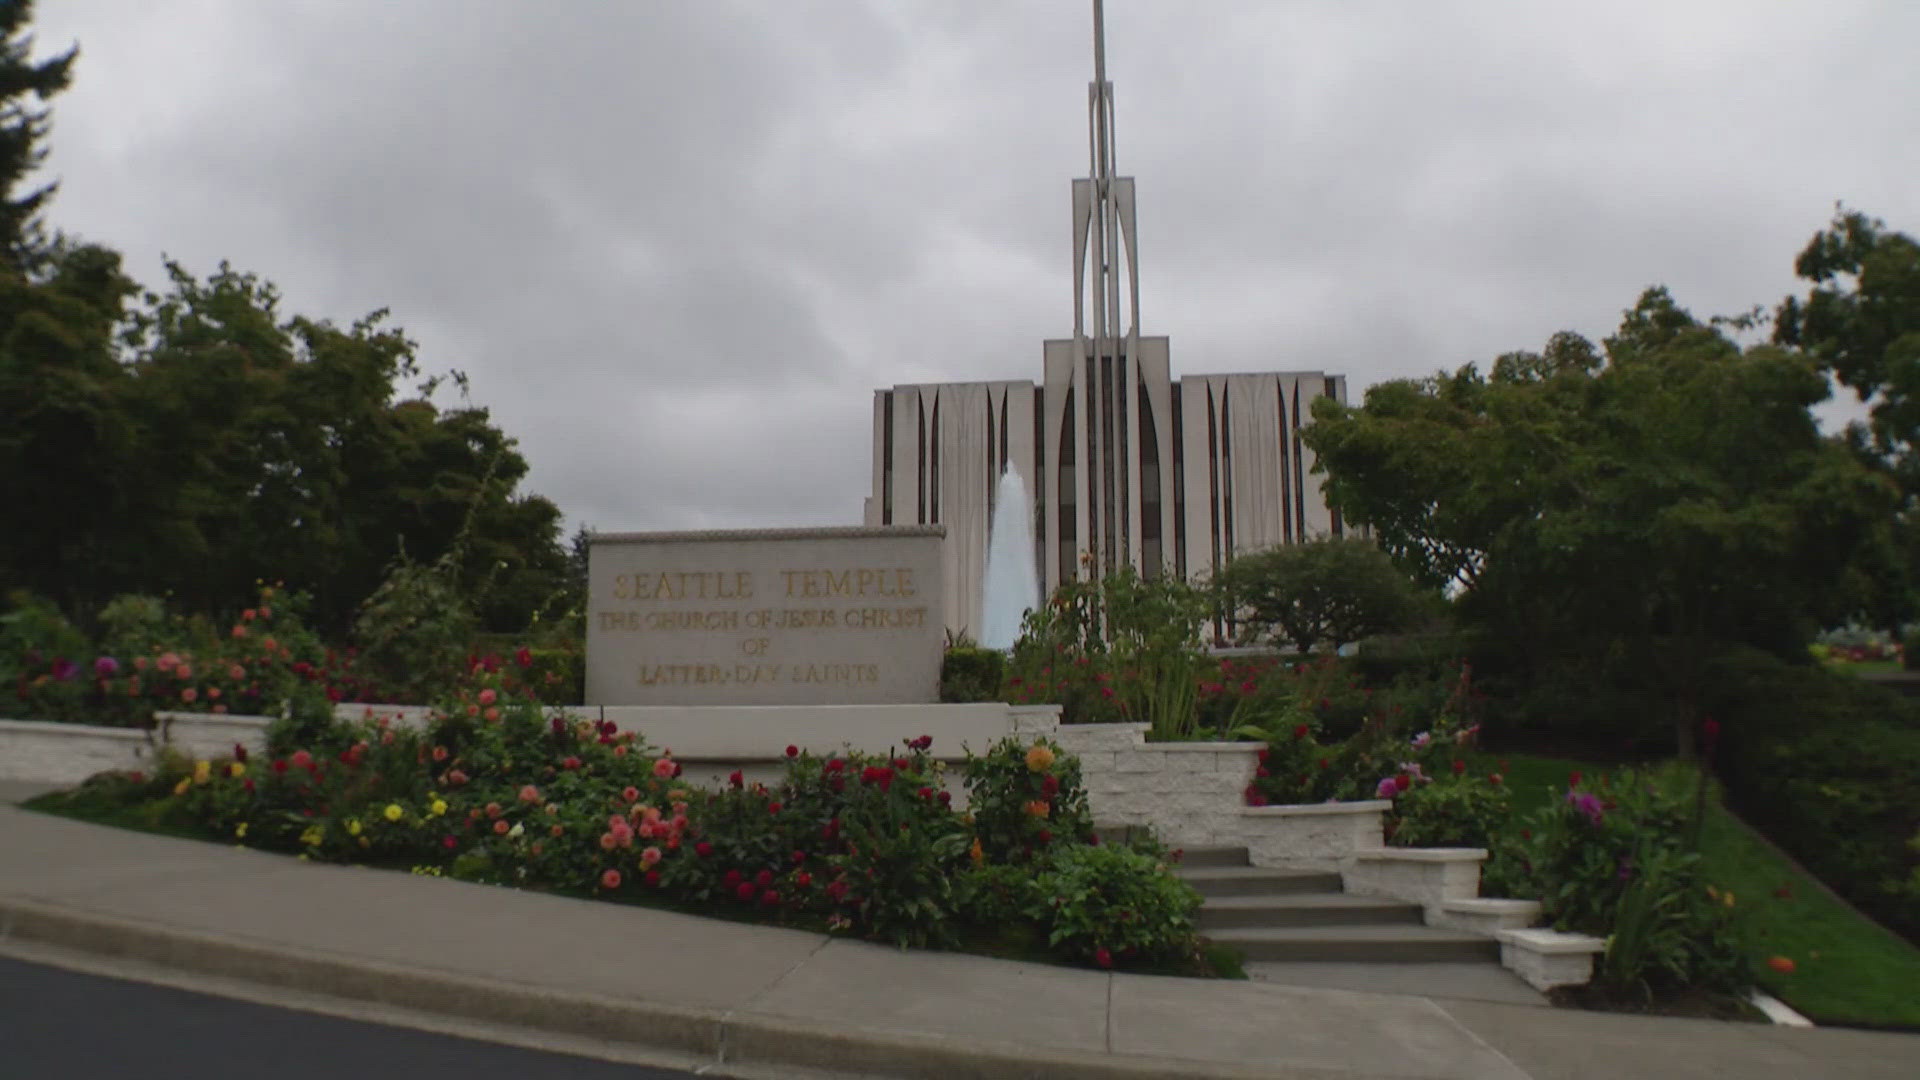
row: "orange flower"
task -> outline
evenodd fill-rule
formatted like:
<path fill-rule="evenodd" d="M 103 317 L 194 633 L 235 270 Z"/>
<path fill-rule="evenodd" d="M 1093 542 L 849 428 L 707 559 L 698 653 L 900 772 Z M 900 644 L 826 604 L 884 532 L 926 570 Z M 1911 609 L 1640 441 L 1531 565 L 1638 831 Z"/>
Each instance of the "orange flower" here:
<path fill-rule="evenodd" d="M 1026 803 L 1024 807 L 1026 814 L 1038 818 L 1047 818 L 1050 814 L 1050 804 L 1042 800 L 1034 800 Z"/>
<path fill-rule="evenodd" d="M 984 860 L 984 854 L 981 842 L 977 837 L 973 840 L 969 850 L 969 855 L 972 862 L 976 867 L 982 864 Z"/>
<path fill-rule="evenodd" d="M 1036 772 L 1044 772 L 1055 762 L 1055 756 L 1051 749 L 1040 743 L 1036 743 L 1028 751 L 1025 756 L 1025 762 L 1030 771 Z"/>
<path fill-rule="evenodd" d="M 1770 958 L 1767 962 L 1768 967 L 1777 972 L 1784 974 L 1792 974 L 1796 967 L 1795 962 L 1790 958 L 1776 955 Z"/>

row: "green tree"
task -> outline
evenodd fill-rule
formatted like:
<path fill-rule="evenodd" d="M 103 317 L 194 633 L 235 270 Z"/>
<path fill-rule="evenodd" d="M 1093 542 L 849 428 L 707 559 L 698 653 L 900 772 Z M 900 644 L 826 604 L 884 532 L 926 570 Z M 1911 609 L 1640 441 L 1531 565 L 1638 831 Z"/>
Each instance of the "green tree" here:
<path fill-rule="evenodd" d="M 1374 635 L 1405 629 L 1418 619 L 1422 605 L 1410 580 L 1374 542 L 1355 538 L 1325 538 L 1237 556 L 1214 581 L 1223 609 L 1234 612 L 1243 645 L 1269 639 L 1288 642 L 1304 654 L 1321 643 L 1334 648 Z"/>
<path fill-rule="evenodd" d="M 1602 656 L 1640 670 L 1664 690 L 1684 752 L 1701 664 L 1721 642 L 1745 642 L 1791 655 L 1815 628 L 1885 603 L 1901 573 L 1891 521 L 1897 491 L 1837 441 L 1822 438 L 1808 409 L 1826 396 L 1826 381 L 1807 358 L 1771 345 L 1742 349 L 1677 306 L 1663 289 L 1651 289 L 1628 312 L 1601 354 L 1570 336 L 1557 337 L 1544 354 L 1502 357 L 1487 380 L 1470 367 L 1450 376 L 1373 388 L 1359 409 L 1322 399 L 1305 438 L 1329 476 L 1327 496 L 1347 519 L 1373 526 L 1387 550 L 1412 571 L 1458 585 L 1460 614 L 1510 645 L 1536 673 L 1572 657 Z"/>
<path fill-rule="evenodd" d="M 1803 350 L 1863 402 L 1871 402 L 1870 421 L 1862 439 L 1898 469 L 1908 492 L 1920 492 L 1920 335 L 1920 243 L 1863 214 L 1840 209 L 1827 229 L 1816 234 L 1795 261 L 1796 274 L 1812 284 L 1805 298 L 1788 297 L 1775 310 L 1774 340 L 1778 344 Z"/>
<path fill-rule="evenodd" d="M 44 160 L 49 121 L 44 103 L 68 87 L 77 46 L 59 55 L 35 62 L 32 58 L 34 39 L 27 29 L 32 17 L 32 0 L 6 0 L 0 3 L 0 242 L 8 268 L 18 271 L 35 265 L 46 250 L 38 216 L 57 185 L 48 183 L 23 193 L 17 190 Z"/>

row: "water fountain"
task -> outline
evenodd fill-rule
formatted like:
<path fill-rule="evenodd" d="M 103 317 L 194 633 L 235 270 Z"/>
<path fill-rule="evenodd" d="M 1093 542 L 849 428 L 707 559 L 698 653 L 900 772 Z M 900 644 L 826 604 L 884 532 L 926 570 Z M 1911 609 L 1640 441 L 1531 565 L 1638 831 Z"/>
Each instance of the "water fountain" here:
<path fill-rule="evenodd" d="M 1005 470 L 996 491 L 984 585 L 981 645 L 989 649 L 1010 650 L 1019 636 L 1025 613 L 1040 603 L 1034 554 L 1030 505 L 1024 482 L 1014 470 Z"/>

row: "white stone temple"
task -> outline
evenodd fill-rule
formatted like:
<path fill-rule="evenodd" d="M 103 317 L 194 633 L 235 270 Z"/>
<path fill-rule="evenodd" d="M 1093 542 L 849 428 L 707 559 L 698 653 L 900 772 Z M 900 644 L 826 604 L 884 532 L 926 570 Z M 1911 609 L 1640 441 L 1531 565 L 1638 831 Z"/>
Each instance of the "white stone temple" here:
<path fill-rule="evenodd" d="M 1073 574 L 1099 575 L 1127 564 L 1148 575 L 1170 572 L 1205 578 L 1237 554 L 1343 531 L 1310 473 L 1314 458 L 1297 436 L 1316 396 L 1346 400 L 1345 376 L 1312 371 L 1171 376 L 1169 338 L 1141 335 L 1134 179 L 1115 175 L 1113 87 L 1105 78 L 1103 13 L 1097 0 L 1094 13 L 1094 81 L 1089 84 L 1091 175 L 1073 181 L 1073 335 L 1043 343 L 1044 380 L 899 385 L 874 392 L 872 494 L 864 504 L 866 525 L 944 524 L 947 534 L 944 608 L 950 630 L 978 634 L 993 495 L 1001 472 L 1014 469 L 1034 496 L 1033 531 L 1042 595 Z"/>

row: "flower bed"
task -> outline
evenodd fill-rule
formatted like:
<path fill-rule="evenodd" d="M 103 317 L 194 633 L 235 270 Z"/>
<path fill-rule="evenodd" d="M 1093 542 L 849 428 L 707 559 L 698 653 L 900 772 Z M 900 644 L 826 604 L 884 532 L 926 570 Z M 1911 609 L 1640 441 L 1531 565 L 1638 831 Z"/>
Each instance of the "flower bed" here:
<path fill-rule="evenodd" d="M 365 862 L 478 881 L 639 902 L 665 903 L 907 944 L 956 945 L 982 939 L 1104 966 L 1167 964 L 1192 971 L 1200 949 L 1191 921 L 1198 899 L 1152 850 L 1098 845 L 1076 760 L 1051 739 L 1008 739 L 963 766 L 972 813 L 958 813 L 927 739 L 915 739 L 893 754 L 816 755 L 789 746 L 778 784 L 749 784 L 737 773 L 718 791 L 687 784 L 679 763 L 609 722 L 578 719 L 505 698 L 483 671 L 480 680 L 418 730 L 386 718 L 327 726 L 319 738 L 266 755 L 242 743 L 217 756 L 161 755 L 148 771 L 103 774 L 61 801 L 72 811 L 133 817 L 149 825 L 198 830 L 212 838 L 333 861 Z"/>

